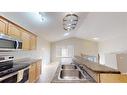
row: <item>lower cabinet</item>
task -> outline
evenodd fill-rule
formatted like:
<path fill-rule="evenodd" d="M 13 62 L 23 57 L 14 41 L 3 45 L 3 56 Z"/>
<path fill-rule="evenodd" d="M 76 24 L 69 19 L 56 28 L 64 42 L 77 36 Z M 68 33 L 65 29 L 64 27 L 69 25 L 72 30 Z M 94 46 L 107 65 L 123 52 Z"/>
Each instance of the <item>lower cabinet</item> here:
<path fill-rule="evenodd" d="M 33 83 L 37 81 L 39 79 L 41 72 L 41 65 L 42 61 L 40 60 L 36 62 L 35 62 L 30 65 L 29 74 L 29 83 Z"/>
<path fill-rule="evenodd" d="M 36 64 L 36 80 L 38 80 L 40 76 L 41 72 L 41 62 L 43 61 L 38 61 Z"/>
<path fill-rule="evenodd" d="M 100 82 L 103 83 L 127 83 L 127 75 L 125 74 L 109 74 L 105 73 L 103 74 L 104 73 L 100 74 Z"/>

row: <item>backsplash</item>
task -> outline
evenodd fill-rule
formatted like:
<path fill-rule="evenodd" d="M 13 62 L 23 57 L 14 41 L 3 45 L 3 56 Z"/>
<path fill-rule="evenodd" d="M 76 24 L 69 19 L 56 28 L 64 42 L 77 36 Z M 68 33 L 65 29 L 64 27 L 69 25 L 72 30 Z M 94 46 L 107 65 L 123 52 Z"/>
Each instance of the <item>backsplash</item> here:
<path fill-rule="evenodd" d="M 0 52 L 0 55 L 12 55 L 16 58 L 15 59 L 28 58 L 35 58 L 33 59 L 37 58 L 42 59 L 43 56 L 40 51 L 35 50 L 33 51 L 19 51 L 5 52 Z"/>

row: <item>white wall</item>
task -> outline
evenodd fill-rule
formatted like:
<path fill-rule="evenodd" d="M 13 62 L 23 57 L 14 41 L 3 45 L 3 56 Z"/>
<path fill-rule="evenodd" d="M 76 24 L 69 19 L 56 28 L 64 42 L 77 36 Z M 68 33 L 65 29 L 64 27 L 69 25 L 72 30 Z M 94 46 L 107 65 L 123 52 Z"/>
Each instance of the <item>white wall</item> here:
<path fill-rule="evenodd" d="M 125 36 L 120 36 L 115 38 L 104 41 L 99 43 L 99 47 L 100 61 L 101 64 L 104 64 L 111 67 L 115 68 L 119 67 L 117 66 L 117 62 L 115 62 L 115 60 L 115 58 L 113 59 L 112 60 L 114 60 L 114 61 L 110 62 L 110 65 L 107 60 L 108 60 L 110 60 L 108 59 L 105 57 L 109 55 L 111 57 L 110 59 L 111 60 L 111 59 L 112 57 L 111 56 L 113 52 L 115 54 L 122 52 L 126 52 L 127 50 L 127 35 L 123 35 Z"/>
<path fill-rule="evenodd" d="M 127 73 L 127 53 L 123 52 L 124 53 L 117 54 L 117 63 L 119 70 L 123 73 Z"/>
<path fill-rule="evenodd" d="M 98 52 L 98 43 L 93 41 L 86 40 L 73 37 L 74 38 L 70 38 L 63 40 L 58 41 L 51 43 L 51 61 L 55 61 L 59 59 L 56 58 L 56 46 L 63 46 L 72 45 L 74 48 L 74 55 L 79 55 L 80 57 L 81 53 L 88 55 L 93 55 L 97 56 Z"/>
<path fill-rule="evenodd" d="M 105 65 L 112 68 L 117 69 L 117 61 L 116 54 L 110 53 L 109 54 L 105 54 L 105 64 L 103 65 Z"/>

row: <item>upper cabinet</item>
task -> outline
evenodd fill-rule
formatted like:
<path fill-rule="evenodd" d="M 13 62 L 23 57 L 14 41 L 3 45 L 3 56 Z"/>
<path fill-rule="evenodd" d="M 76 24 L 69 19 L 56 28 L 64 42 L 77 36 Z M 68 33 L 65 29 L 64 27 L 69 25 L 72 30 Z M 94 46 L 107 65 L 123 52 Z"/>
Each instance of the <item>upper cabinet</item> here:
<path fill-rule="evenodd" d="M 22 29 L 15 25 L 11 23 L 9 23 L 8 31 L 8 35 L 15 38 L 21 39 L 21 34 L 22 30 L 21 32 Z"/>
<path fill-rule="evenodd" d="M 23 48 L 22 46 L 23 50 L 35 50 L 37 45 L 37 36 L 31 33 L 26 31 L 22 31 L 21 36 L 21 38 L 23 42 Z"/>
<path fill-rule="evenodd" d="M 31 34 L 30 39 L 30 50 L 35 50 L 37 46 L 37 37 L 36 36 Z"/>
<path fill-rule="evenodd" d="M 21 35 L 21 38 L 23 42 L 22 48 L 24 49 L 22 50 L 30 50 L 30 33 L 29 32 L 23 31 Z"/>
<path fill-rule="evenodd" d="M 22 40 L 23 43 L 22 48 L 24 50 L 35 50 L 37 45 L 37 36 L 34 34 L 30 32 L 18 25 L 12 22 L 1 16 L 0 17 L 0 33 L 2 33 L 10 36 L 14 38 L 16 38 Z"/>
<path fill-rule="evenodd" d="M 8 21 L 4 20 L 1 16 L 0 18 L 0 33 L 7 34 Z"/>

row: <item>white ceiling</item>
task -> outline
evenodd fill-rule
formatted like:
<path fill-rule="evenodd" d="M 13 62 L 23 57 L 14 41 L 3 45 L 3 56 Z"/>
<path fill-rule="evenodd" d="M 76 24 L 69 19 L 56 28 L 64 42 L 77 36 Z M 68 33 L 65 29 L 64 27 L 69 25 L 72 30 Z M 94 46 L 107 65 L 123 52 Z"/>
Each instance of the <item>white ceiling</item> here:
<path fill-rule="evenodd" d="M 102 41 L 115 38 L 116 37 L 123 36 L 127 35 L 127 12 L 125 13 L 112 13 L 114 12 L 110 13 L 105 13 L 107 12 L 103 13 L 104 12 L 99 13 L 95 12 L 97 13 L 89 13 L 87 17 L 84 21 L 84 22 L 78 30 L 75 35 L 76 36 L 82 38 L 90 39 L 96 37 L 98 37 L 100 42 L 101 41 Z"/>
<path fill-rule="evenodd" d="M 104 12 L 99 13 L 95 12 L 96 13 L 90 12 L 91 13 L 85 12 L 80 12 L 76 13 L 79 17 L 79 21 L 77 26 L 75 30 L 73 30 L 69 36 L 65 37 L 64 36 L 65 31 L 63 29 L 62 21 L 64 17 L 67 13 L 59 12 L 47 12 L 43 13 L 44 16 L 46 20 L 42 21 L 40 21 L 40 18 L 37 12 L 13 12 L 7 12 L 3 13 L 0 13 L 2 15 L 13 21 L 27 29 L 39 35 L 50 41 L 55 41 L 68 38 L 71 37 L 78 37 L 80 38 L 92 40 L 92 38 L 99 38 L 98 42 L 99 41 L 101 41 L 113 38 L 114 37 L 120 36 L 127 35 L 127 13 L 102 13 Z"/>

